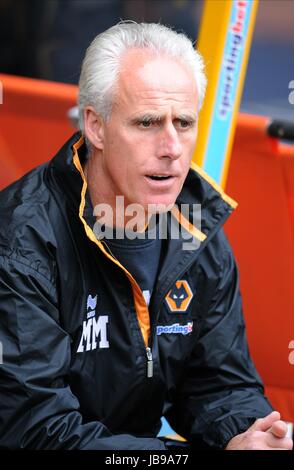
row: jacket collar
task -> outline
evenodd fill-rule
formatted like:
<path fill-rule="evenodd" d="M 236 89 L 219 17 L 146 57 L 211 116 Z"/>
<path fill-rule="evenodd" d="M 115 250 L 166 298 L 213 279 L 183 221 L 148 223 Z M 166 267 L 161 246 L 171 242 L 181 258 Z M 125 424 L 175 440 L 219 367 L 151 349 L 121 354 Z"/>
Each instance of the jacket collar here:
<path fill-rule="evenodd" d="M 175 209 L 172 213 L 174 217 L 178 218 L 182 226 L 202 242 L 211 236 L 225 221 L 233 210 L 238 205 L 235 201 L 225 194 L 221 187 L 215 182 L 199 167 L 192 163 L 191 167 L 181 192 L 178 197 L 176 203 L 179 211 Z M 52 160 L 49 166 L 54 175 L 54 179 L 62 192 L 68 200 L 73 210 L 78 214 L 81 201 L 81 195 L 83 184 L 82 174 L 74 163 L 74 153 L 79 161 L 82 168 L 87 158 L 87 150 L 84 139 L 81 132 L 77 132 L 68 140 Z M 193 218 L 194 205 L 200 205 L 201 209 L 201 225 L 195 226 L 195 217 Z M 188 205 L 189 210 L 181 215 L 181 209 L 182 205 Z"/>
<path fill-rule="evenodd" d="M 78 148 L 78 157 L 82 167 L 87 160 L 87 148 L 83 138 L 81 132 L 76 132 L 62 147 L 51 161 L 49 164 L 49 175 L 53 177 L 53 183 L 57 184 L 59 190 L 66 198 L 70 208 L 77 214 L 78 214 L 80 204 L 83 181 L 80 173 L 74 164 L 73 158 L 75 153 L 74 146 Z"/>

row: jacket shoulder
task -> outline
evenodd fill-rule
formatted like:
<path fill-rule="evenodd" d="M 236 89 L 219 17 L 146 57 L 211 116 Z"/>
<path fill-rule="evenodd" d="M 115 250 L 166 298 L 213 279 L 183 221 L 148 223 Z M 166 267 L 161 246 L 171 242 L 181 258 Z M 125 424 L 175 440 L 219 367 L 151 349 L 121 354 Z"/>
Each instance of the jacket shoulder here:
<path fill-rule="evenodd" d="M 53 197 L 45 182 L 44 177 L 48 164 L 46 163 L 31 171 L 15 182 L 0 192 L 0 217 L 1 221 L 0 232 L 0 255 L 5 256 L 13 260 L 20 261 L 38 271 L 42 270 L 46 277 L 50 277 L 48 262 L 51 266 L 56 244 L 54 232 L 49 215 L 49 208 L 54 202 Z"/>

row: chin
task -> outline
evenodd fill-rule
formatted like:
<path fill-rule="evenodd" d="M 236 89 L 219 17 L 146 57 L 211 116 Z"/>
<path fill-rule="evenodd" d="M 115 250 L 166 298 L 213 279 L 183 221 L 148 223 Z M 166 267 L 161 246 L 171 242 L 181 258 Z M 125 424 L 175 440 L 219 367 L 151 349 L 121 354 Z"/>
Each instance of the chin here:
<path fill-rule="evenodd" d="M 149 200 L 143 204 L 145 211 L 147 211 L 150 213 L 162 213 L 166 212 L 171 209 L 174 204 L 176 200 L 176 197 L 158 197 L 157 199 L 153 198 Z"/>

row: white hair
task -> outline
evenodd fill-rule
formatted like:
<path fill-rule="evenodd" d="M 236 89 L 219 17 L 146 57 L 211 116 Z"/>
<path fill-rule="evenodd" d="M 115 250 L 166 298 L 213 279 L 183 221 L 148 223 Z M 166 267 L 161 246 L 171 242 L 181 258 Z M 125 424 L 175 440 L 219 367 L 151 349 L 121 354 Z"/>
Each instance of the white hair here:
<path fill-rule="evenodd" d="M 110 117 L 115 89 L 120 69 L 120 64 L 123 54 L 133 48 L 147 49 L 157 54 L 163 54 L 181 61 L 189 66 L 194 76 L 199 96 L 198 109 L 202 107 L 206 86 L 206 77 L 204 73 L 204 65 L 202 57 L 194 47 L 189 38 L 182 33 L 178 33 L 163 25 L 152 23 L 138 23 L 130 21 L 122 21 L 99 35 L 93 40 L 87 50 L 83 61 L 79 83 L 79 93 L 78 100 L 80 129 L 84 132 L 84 124 L 83 113 L 85 106 L 90 105 L 106 120 Z"/>

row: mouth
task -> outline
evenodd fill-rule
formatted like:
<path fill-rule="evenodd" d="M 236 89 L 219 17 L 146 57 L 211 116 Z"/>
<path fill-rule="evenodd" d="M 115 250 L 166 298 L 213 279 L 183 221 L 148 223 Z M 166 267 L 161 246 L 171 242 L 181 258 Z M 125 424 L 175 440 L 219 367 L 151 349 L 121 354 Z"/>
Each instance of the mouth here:
<path fill-rule="evenodd" d="M 174 177 L 171 175 L 146 175 L 147 178 L 152 180 L 155 181 L 165 181 L 170 179 Z"/>

